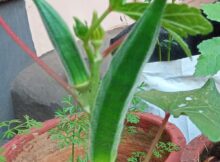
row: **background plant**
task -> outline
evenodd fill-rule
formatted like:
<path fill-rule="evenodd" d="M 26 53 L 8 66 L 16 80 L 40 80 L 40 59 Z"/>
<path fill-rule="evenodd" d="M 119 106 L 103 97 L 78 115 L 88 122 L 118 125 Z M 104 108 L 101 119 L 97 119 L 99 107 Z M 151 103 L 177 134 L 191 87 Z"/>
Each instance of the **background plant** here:
<path fill-rule="evenodd" d="M 133 125 L 128 125 L 131 124 L 138 124 L 140 122 L 140 118 L 139 117 L 137 114 L 137 113 L 141 113 L 146 112 L 146 111 L 148 107 L 148 105 L 144 100 L 137 96 L 133 96 L 132 101 L 131 99 L 131 103 L 129 107 L 128 112 L 126 116 L 126 122 L 129 124 L 125 126 L 126 131 L 130 134 L 134 134 L 137 133 L 137 127 Z M 146 89 L 147 85 L 143 82 L 135 89 L 139 92 L 144 91 Z"/>
<path fill-rule="evenodd" d="M 171 142 L 167 142 L 159 141 L 156 146 L 153 152 L 153 155 L 158 158 L 161 158 L 168 153 L 175 152 L 175 151 L 179 151 L 180 149 L 181 148 L 177 145 Z"/>
<path fill-rule="evenodd" d="M 130 162 L 142 162 L 143 161 L 145 156 L 146 156 L 146 153 L 145 152 L 141 152 L 137 151 L 139 152 L 133 152 L 131 157 L 129 157 L 127 161 Z"/>
<path fill-rule="evenodd" d="M 25 115 L 24 117 L 24 121 L 16 120 L 18 119 L 13 120 L 0 122 L 0 128 L 5 129 L 6 131 L 0 134 L 0 140 L 6 139 L 10 139 L 14 137 L 15 135 L 20 134 L 26 134 L 30 133 L 31 130 L 39 128 L 42 126 L 41 123 L 35 120 L 30 118 L 29 116 Z"/>
<path fill-rule="evenodd" d="M 171 142 L 167 142 L 159 141 L 153 151 L 153 156 L 159 159 L 160 158 L 161 158 L 167 154 L 168 153 L 175 152 L 173 151 L 178 151 L 180 150 L 179 146 Z M 133 152 L 131 157 L 129 157 L 127 161 L 130 162 L 143 162 L 147 154 L 145 153 L 147 152 L 136 151 L 138 152 Z"/>
<path fill-rule="evenodd" d="M 27 116 L 28 115 L 24 116 L 24 121 L 16 120 L 18 119 L 13 120 L 0 122 L 0 128 L 5 130 L 5 132 L 2 132 L 0 135 L 0 142 L 1 140 L 10 139 L 12 138 L 16 135 L 22 135 L 30 133 L 30 131 L 32 131 L 41 127 L 42 125 L 41 123 L 35 120 L 30 118 L 31 117 Z M 0 147 L 0 162 L 6 162 L 6 158 L 3 156 L 4 152 L 4 148 L 2 147 Z"/>
<path fill-rule="evenodd" d="M 88 149 L 88 142 L 89 122 L 88 114 L 82 113 L 81 107 L 73 105 L 73 100 L 71 96 L 70 96 L 63 98 L 63 107 L 59 109 L 56 113 L 56 117 L 60 119 L 60 121 L 58 125 L 53 129 L 49 132 L 51 136 L 49 137 L 53 140 L 57 141 L 60 147 L 62 148 L 71 146 L 72 150 L 72 154 L 71 161 L 74 161 L 76 158 L 78 162 L 85 160 L 87 156 L 84 157 L 75 157 L 74 153 L 75 147 L 82 148 L 85 152 L 86 156 L 87 155 Z"/>

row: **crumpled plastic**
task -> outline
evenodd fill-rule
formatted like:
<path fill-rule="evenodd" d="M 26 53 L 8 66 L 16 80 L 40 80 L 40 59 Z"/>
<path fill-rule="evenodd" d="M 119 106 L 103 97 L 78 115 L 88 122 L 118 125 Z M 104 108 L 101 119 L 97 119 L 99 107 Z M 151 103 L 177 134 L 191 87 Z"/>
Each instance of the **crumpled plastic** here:
<path fill-rule="evenodd" d="M 183 91 L 197 89 L 204 85 L 208 78 L 202 77 L 194 77 L 193 75 L 195 70 L 195 66 L 197 62 L 198 55 L 191 58 L 185 58 L 178 60 L 166 62 L 160 62 L 146 63 L 143 69 L 141 76 L 140 82 L 144 82 L 148 84 L 149 89 L 154 89 L 168 92 Z M 182 117 L 176 118 L 171 117 L 169 121 L 177 126 L 183 133 L 187 141 L 188 142 L 197 136 L 201 134 L 198 128 L 193 124 L 189 118 L 185 116 L 180 116 Z M 149 104 L 150 105 L 147 111 L 160 116 L 164 117 L 164 111 L 153 105 Z M 214 76 L 214 79 L 218 90 L 220 90 L 220 75 L 218 74 Z"/>

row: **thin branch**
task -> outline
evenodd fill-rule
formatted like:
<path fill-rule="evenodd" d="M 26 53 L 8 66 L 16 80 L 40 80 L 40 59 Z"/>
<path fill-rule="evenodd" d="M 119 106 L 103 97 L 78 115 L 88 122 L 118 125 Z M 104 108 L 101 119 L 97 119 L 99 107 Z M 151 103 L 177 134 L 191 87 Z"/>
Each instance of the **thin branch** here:
<path fill-rule="evenodd" d="M 127 34 L 125 35 L 116 41 L 106 49 L 102 52 L 102 56 L 105 57 L 106 57 L 112 52 L 120 46 L 124 40 L 126 38 Z"/>
<path fill-rule="evenodd" d="M 162 124 L 161 124 L 159 129 L 152 143 L 151 144 L 150 148 L 147 153 L 147 155 L 144 161 L 145 162 L 149 162 L 153 154 L 153 151 L 160 139 L 165 128 L 168 121 L 170 117 L 170 114 L 168 113 L 166 113 L 165 117 L 162 122 Z"/>

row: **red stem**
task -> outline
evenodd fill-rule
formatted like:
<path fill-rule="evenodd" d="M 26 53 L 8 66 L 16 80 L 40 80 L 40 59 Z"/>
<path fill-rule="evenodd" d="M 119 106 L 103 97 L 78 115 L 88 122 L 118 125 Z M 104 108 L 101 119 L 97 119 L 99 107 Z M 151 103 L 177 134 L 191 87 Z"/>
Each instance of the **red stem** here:
<path fill-rule="evenodd" d="M 44 62 L 39 58 L 38 58 L 36 53 L 31 50 L 20 38 L 16 35 L 10 27 L 0 15 L 0 24 L 3 28 L 5 31 L 18 46 L 29 56 L 38 64 L 41 68 L 59 84 L 70 94 L 72 95 L 75 100 L 76 104 L 79 104 L 77 97 L 77 96 L 73 91 L 73 87 L 72 87 L 66 82 Z"/>
<path fill-rule="evenodd" d="M 114 51 L 114 50 L 120 46 L 126 37 L 126 35 L 122 37 L 113 43 L 113 44 L 103 51 L 102 55 L 104 56 L 102 57 L 107 57 L 108 55 L 109 54 Z"/>
<path fill-rule="evenodd" d="M 168 113 L 166 113 L 165 117 L 162 122 L 162 124 L 161 124 L 159 129 L 152 143 L 151 144 L 150 148 L 147 153 L 147 155 L 144 161 L 145 162 L 149 162 L 152 156 L 154 148 L 155 148 L 161 137 L 163 132 L 170 117 L 170 114 Z"/>

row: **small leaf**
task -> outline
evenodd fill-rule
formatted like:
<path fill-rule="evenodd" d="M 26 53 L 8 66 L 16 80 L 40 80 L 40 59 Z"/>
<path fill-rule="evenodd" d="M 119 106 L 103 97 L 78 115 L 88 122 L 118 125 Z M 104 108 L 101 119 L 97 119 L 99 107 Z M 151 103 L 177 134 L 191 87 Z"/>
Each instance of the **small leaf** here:
<path fill-rule="evenodd" d="M 194 75 L 197 76 L 207 76 L 216 74 L 220 69 L 220 37 L 215 37 L 217 38 L 211 38 L 213 39 L 206 40 L 199 44 L 198 47 L 201 54 L 199 58 L 198 57 L 198 62 L 196 66 L 196 70 Z"/>
<path fill-rule="evenodd" d="M 211 4 L 213 3 L 207 4 L 202 5 L 202 9 L 207 16 L 207 18 L 211 20 L 220 22 L 220 2 L 216 2 L 218 3 Z"/>
<path fill-rule="evenodd" d="M 82 40 L 85 40 L 87 34 L 89 30 L 88 26 L 82 22 L 78 18 L 74 17 L 75 25 L 73 28 L 74 28 L 74 33 L 75 31 L 76 36 Z"/>
<path fill-rule="evenodd" d="M 137 134 L 137 127 L 133 126 L 126 126 L 125 129 L 129 134 L 134 135 L 136 132 Z"/>
<path fill-rule="evenodd" d="M 155 90 L 137 93 L 136 95 L 155 105 L 159 107 L 165 111 L 171 113 L 174 117 L 178 117 L 184 115 L 188 116 L 193 122 L 201 131 L 204 135 L 208 137 L 211 141 L 215 142 L 220 141 L 220 117 L 219 119 L 220 113 L 220 95 L 215 85 L 214 80 L 210 79 L 202 88 L 189 91 L 175 92 L 163 92 Z"/>
<path fill-rule="evenodd" d="M 135 124 L 139 123 L 139 119 L 140 120 L 138 116 L 136 114 L 128 113 L 126 118 L 128 123 Z"/>

